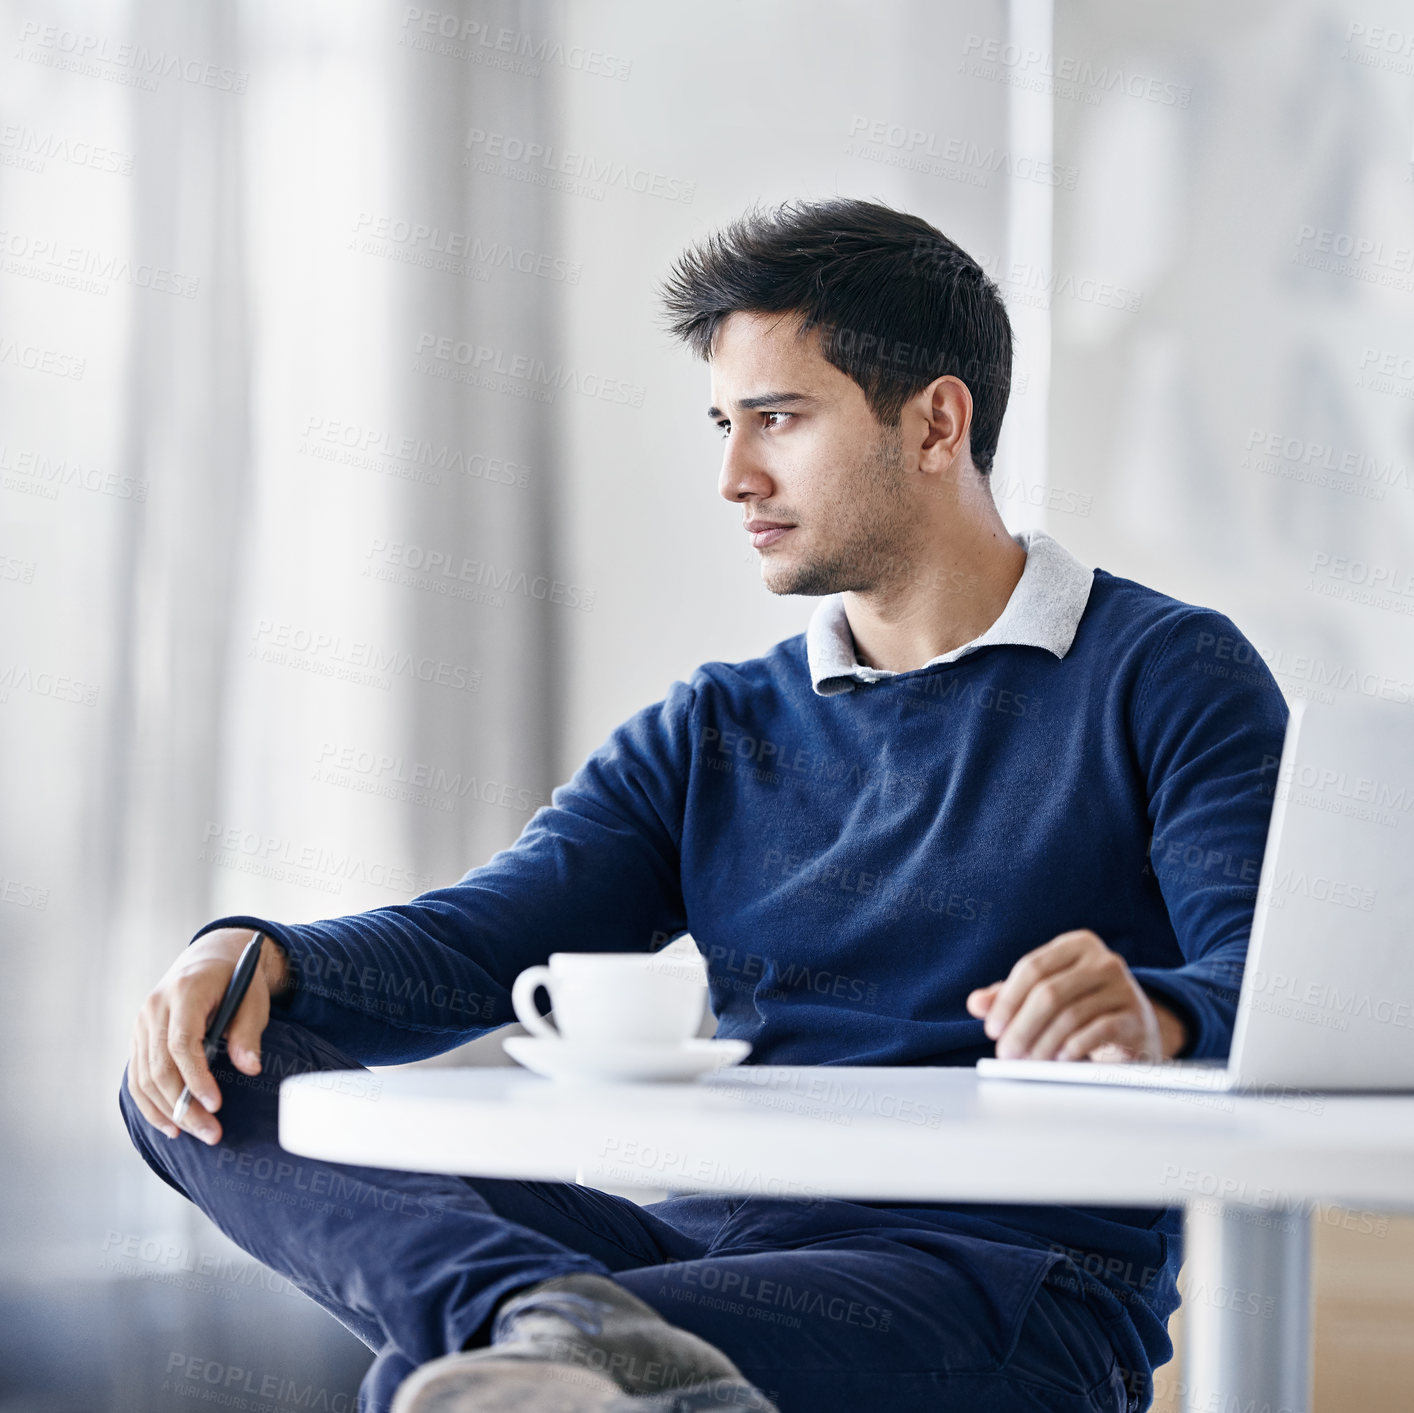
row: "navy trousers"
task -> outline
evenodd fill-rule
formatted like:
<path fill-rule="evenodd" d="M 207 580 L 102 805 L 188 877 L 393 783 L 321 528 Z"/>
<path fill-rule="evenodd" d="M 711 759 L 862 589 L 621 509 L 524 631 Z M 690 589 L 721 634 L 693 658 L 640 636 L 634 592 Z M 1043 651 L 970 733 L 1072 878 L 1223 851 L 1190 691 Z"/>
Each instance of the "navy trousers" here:
<path fill-rule="evenodd" d="M 929 1229 L 904 1210 L 839 1201 L 685 1196 L 646 1206 L 576 1185 L 430 1175 L 317 1162 L 289 1154 L 277 1142 L 277 1083 L 291 1073 L 359 1067 L 327 1042 L 298 1026 L 272 1019 L 263 1039 L 263 1075 L 244 1077 L 221 1055 L 213 1068 L 223 1094 L 223 1142 L 212 1148 L 186 1134 L 171 1141 L 144 1120 L 123 1087 L 120 1103 L 133 1142 L 156 1173 L 201 1208 L 238 1245 L 319 1303 L 378 1353 L 360 1391 L 360 1413 L 385 1413 L 398 1385 L 416 1365 L 485 1338 L 496 1305 L 507 1293 L 540 1280 L 579 1271 L 608 1275 L 678 1325 L 719 1346 L 786 1413 L 1124 1413 L 1139 1406 L 1106 1328 L 1125 1317 L 1118 1303 L 1083 1285 L 1066 1256 Z"/>

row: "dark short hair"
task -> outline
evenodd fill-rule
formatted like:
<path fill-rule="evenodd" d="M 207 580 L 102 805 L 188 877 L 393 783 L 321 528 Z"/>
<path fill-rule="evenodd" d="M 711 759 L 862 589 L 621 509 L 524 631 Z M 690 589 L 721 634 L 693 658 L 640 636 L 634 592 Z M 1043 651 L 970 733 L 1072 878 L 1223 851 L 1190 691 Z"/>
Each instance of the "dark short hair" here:
<path fill-rule="evenodd" d="M 734 312 L 799 313 L 802 334 L 818 329 L 822 356 L 859 384 L 877 421 L 897 427 L 904 402 L 941 375 L 954 375 L 967 385 L 974 401 L 969 443 L 973 462 L 982 474 L 990 472 L 1010 391 L 1013 331 L 997 288 L 975 259 L 922 218 L 863 200 L 837 198 L 811 202 L 787 202 L 767 212 L 755 208 L 680 255 L 660 289 L 672 332 L 707 360 L 720 324 Z"/>

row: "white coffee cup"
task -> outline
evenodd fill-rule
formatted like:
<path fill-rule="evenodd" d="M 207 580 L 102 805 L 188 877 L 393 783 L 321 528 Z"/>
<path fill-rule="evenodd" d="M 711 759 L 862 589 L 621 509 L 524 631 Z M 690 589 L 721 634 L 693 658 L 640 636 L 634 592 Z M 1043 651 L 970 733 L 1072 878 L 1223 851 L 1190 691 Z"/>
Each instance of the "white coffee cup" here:
<path fill-rule="evenodd" d="M 523 1027 L 534 1036 L 587 1044 L 653 1043 L 679 1044 L 694 1037 L 704 1014 L 707 993 L 699 971 L 676 958 L 642 953 L 553 953 L 547 965 L 529 967 L 516 978 L 512 993 L 513 1007 Z M 553 1025 L 535 1008 L 535 992 L 542 987 L 549 993 L 555 1021 Z"/>

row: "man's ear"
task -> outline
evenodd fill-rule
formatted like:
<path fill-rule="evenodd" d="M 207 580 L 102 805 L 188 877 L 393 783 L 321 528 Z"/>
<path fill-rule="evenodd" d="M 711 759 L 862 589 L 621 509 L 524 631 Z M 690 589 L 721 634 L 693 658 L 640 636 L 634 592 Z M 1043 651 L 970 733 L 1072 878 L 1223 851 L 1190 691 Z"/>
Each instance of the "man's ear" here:
<path fill-rule="evenodd" d="M 932 382 L 913 399 L 926 423 L 920 449 L 920 466 L 926 470 L 950 470 L 960 455 L 970 456 L 970 428 L 973 410 L 972 396 L 966 384 L 953 375 L 943 375 Z"/>

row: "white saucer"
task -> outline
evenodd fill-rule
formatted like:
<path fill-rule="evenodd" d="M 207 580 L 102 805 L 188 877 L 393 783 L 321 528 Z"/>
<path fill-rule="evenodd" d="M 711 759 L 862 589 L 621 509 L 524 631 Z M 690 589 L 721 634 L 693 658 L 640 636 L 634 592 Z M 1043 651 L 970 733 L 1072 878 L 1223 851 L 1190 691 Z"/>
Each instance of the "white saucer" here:
<path fill-rule="evenodd" d="M 695 1039 L 679 1043 L 644 1043 L 592 1044 L 529 1036 L 514 1036 L 503 1039 L 503 1048 L 512 1058 L 533 1072 L 552 1079 L 599 1081 L 664 1081 L 689 1079 L 735 1065 L 750 1053 L 750 1042 L 736 1039 Z"/>

